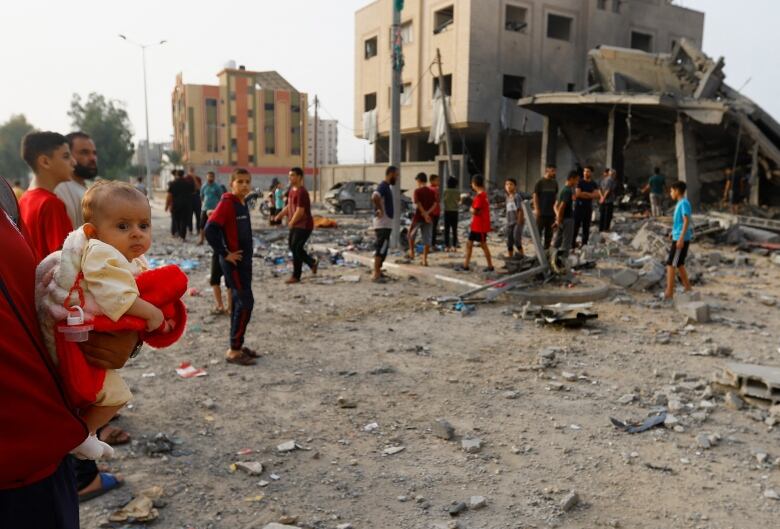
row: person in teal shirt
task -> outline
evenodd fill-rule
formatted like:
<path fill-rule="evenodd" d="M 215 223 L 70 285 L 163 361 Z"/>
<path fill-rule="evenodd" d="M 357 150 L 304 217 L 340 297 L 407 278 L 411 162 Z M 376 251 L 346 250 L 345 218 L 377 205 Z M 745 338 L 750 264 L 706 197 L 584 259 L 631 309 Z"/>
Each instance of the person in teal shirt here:
<path fill-rule="evenodd" d="M 662 216 L 663 198 L 665 191 L 665 183 L 666 179 L 664 175 L 661 174 L 660 168 L 656 167 L 653 174 L 650 178 L 648 183 L 642 190 L 643 194 L 649 192 L 651 207 L 651 215 L 654 217 Z"/>
<path fill-rule="evenodd" d="M 670 195 L 672 199 L 676 201 L 671 238 L 672 242 L 667 263 L 667 285 L 665 295 L 666 300 L 673 300 L 676 274 L 678 274 L 686 293 L 692 290 L 687 274 L 685 263 L 690 243 L 693 237 L 692 207 L 685 195 L 687 187 L 684 182 L 678 181 L 671 185 Z"/>
<path fill-rule="evenodd" d="M 271 184 L 270 201 L 271 206 L 270 219 L 270 225 L 280 225 L 281 221 L 274 220 L 277 214 L 283 210 L 285 206 L 284 195 L 284 191 L 280 182 L 274 177 Z"/>
<path fill-rule="evenodd" d="M 224 186 L 216 182 L 215 173 L 212 171 L 208 171 L 206 179 L 206 183 L 201 187 L 200 192 L 202 202 L 202 206 L 200 222 L 200 237 L 198 245 L 204 244 L 204 228 L 210 214 L 216 207 L 224 193 L 227 192 Z"/>

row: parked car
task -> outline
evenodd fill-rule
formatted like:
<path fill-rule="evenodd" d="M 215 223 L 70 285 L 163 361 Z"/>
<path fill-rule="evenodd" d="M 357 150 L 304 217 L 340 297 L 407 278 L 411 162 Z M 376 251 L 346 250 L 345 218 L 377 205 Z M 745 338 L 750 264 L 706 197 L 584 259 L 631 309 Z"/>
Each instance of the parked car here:
<path fill-rule="evenodd" d="M 349 181 L 336 184 L 328 190 L 324 197 L 324 201 L 327 207 L 334 212 L 339 212 L 349 215 L 354 214 L 356 211 L 372 209 L 372 202 L 371 197 L 376 187 L 377 183 L 364 181 Z M 405 190 L 401 190 L 401 205 L 402 213 L 405 213 L 411 209 L 411 200 L 403 194 Z"/>

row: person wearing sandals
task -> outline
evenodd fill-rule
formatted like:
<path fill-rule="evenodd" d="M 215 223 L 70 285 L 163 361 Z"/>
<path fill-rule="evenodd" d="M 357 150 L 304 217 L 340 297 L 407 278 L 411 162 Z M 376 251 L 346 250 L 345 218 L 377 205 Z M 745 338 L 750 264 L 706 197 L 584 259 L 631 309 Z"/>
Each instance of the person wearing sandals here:
<path fill-rule="evenodd" d="M 247 169 L 237 168 L 231 173 L 230 183 L 231 192 L 225 193 L 205 226 L 206 239 L 214 251 L 218 254 L 226 285 L 231 290 L 232 299 L 229 347 L 226 353 L 226 362 L 244 366 L 254 365 L 259 355 L 249 348 L 244 346 L 244 340 L 247 327 L 251 318 L 254 302 L 251 286 L 253 243 L 250 215 L 245 199 L 251 190 L 251 175 Z"/>

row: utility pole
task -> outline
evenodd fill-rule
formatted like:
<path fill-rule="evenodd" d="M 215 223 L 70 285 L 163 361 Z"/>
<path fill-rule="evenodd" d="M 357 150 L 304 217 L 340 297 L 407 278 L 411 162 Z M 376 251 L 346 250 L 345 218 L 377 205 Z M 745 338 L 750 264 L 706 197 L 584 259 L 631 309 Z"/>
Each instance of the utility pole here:
<path fill-rule="evenodd" d="M 400 244 L 401 210 L 401 108 L 401 88 L 403 63 L 401 25 L 401 13 L 405 0 L 392 0 L 393 12 L 393 22 L 392 31 L 393 37 L 392 60 L 391 107 L 390 152 L 390 163 L 398 169 L 398 176 L 395 184 L 392 189 L 393 193 L 393 206 L 394 212 L 390 245 L 394 248 L 398 248 Z"/>
<path fill-rule="evenodd" d="M 146 60 L 145 53 L 147 48 L 151 46 L 159 46 L 165 44 L 167 40 L 162 40 L 155 44 L 140 44 L 129 39 L 124 35 L 120 34 L 119 37 L 124 40 L 140 48 L 142 52 L 142 64 L 143 72 L 144 94 L 145 120 L 146 144 L 145 154 L 146 176 L 146 187 L 148 196 L 151 200 L 153 197 L 153 193 L 150 160 L 150 150 L 151 148 L 149 130 L 148 102 L 147 85 Z"/>
<path fill-rule="evenodd" d="M 448 177 L 455 176 L 453 169 L 453 158 L 451 136 L 448 109 L 446 99 L 444 80 L 440 50 L 437 47 L 436 56 L 436 60 L 438 67 L 438 77 L 439 87 L 443 109 L 443 116 L 445 124 L 445 137 L 448 160 Z M 463 184 L 460 180 L 460 174 L 458 177 L 459 185 L 462 189 Z M 446 177 L 441 180 L 446 181 Z"/>
<path fill-rule="evenodd" d="M 314 114 L 314 158 L 313 162 L 314 170 L 314 198 L 316 203 L 318 200 L 318 196 L 321 201 L 321 193 L 320 184 L 318 176 L 318 169 L 319 165 L 318 154 L 319 119 L 318 116 L 318 107 L 319 103 L 317 94 L 315 95 L 314 104 L 315 111 Z"/>

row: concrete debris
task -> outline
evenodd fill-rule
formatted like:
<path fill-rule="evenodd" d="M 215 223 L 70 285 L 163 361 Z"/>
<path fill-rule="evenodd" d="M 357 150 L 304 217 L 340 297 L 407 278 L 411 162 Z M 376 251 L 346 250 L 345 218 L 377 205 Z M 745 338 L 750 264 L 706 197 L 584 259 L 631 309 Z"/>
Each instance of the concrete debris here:
<path fill-rule="evenodd" d="M 482 443 L 481 439 L 477 438 L 472 438 L 468 439 L 461 439 L 461 446 L 464 451 L 472 454 L 481 452 L 482 447 Z"/>
<path fill-rule="evenodd" d="M 766 489 L 764 492 L 764 498 L 766 498 L 770 500 L 780 500 L 780 494 L 774 489 Z"/>
<path fill-rule="evenodd" d="M 248 462 L 237 462 L 233 464 L 235 468 L 244 472 L 251 476 L 257 476 L 262 474 L 264 467 L 260 462 L 252 461 Z"/>
<path fill-rule="evenodd" d="M 469 502 L 468 506 L 470 510 L 478 510 L 486 507 L 487 503 L 486 498 L 482 496 L 471 496 Z"/>
<path fill-rule="evenodd" d="M 713 434 L 701 433 L 696 436 L 695 441 L 699 448 L 707 450 L 715 446 L 720 442 L 721 438 L 719 434 Z"/>
<path fill-rule="evenodd" d="M 710 321 L 710 306 L 705 302 L 692 302 L 688 303 L 679 303 L 675 305 L 676 310 L 682 314 L 688 317 L 689 321 L 697 323 L 706 323 Z"/>
<path fill-rule="evenodd" d="M 556 353 L 560 351 L 556 348 L 546 348 L 537 354 L 537 363 L 539 367 L 545 368 L 549 368 L 554 367 L 557 363 L 556 357 Z"/>
<path fill-rule="evenodd" d="M 561 500 L 560 507 L 563 512 L 568 512 L 575 508 L 580 502 L 580 498 L 576 491 L 571 491 Z"/>
<path fill-rule="evenodd" d="M 732 392 L 727 392 L 724 398 L 724 404 L 727 408 L 735 410 L 742 410 L 745 406 L 745 401 L 740 397 L 736 394 Z"/>
<path fill-rule="evenodd" d="M 639 274 L 629 269 L 623 269 L 618 272 L 612 276 L 612 282 L 619 286 L 623 288 L 629 288 L 635 284 L 639 279 Z"/>
<path fill-rule="evenodd" d="M 453 502 L 448 509 L 449 514 L 454 517 L 459 515 L 464 512 L 468 509 L 466 503 L 462 502 Z"/>
<path fill-rule="evenodd" d="M 451 440 L 455 435 L 455 429 L 447 420 L 443 419 L 436 419 L 432 424 L 431 429 L 433 434 L 437 437 L 446 440 Z"/>
<path fill-rule="evenodd" d="M 262 528 L 265 529 L 301 529 L 300 527 L 291 525 L 287 525 L 274 522 L 272 523 L 267 524 Z"/>
<path fill-rule="evenodd" d="M 386 456 L 394 455 L 399 453 L 405 450 L 405 447 L 401 446 L 393 446 L 387 448 L 383 450 L 382 454 Z"/>
<path fill-rule="evenodd" d="M 633 402 L 637 399 L 637 395 L 633 393 L 629 394 L 627 394 L 620 397 L 617 401 L 620 404 L 629 404 Z"/>
<path fill-rule="evenodd" d="M 728 363 L 723 369 L 721 375 L 715 379 L 718 384 L 735 389 L 739 395 L 762 400 L 772 404 L 780 403 L 780 368 L 760 365 L 736 363 Z"/>

